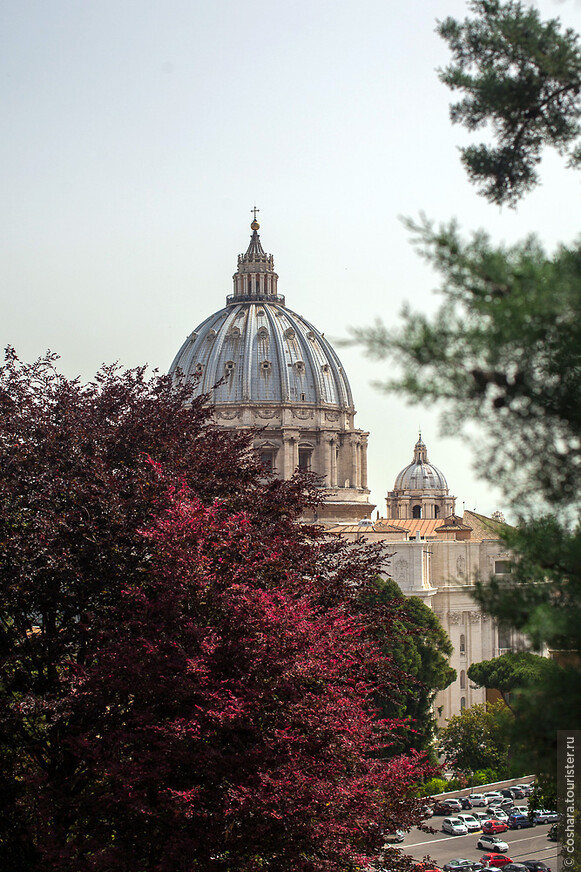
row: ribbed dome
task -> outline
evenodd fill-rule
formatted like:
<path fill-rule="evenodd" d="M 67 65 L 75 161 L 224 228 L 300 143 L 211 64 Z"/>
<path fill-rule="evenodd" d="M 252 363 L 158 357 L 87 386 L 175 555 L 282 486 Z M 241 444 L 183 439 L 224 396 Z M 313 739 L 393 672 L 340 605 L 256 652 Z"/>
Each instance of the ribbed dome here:
<path fill-rule="evenodd" d="M 414 448 L 414 455 L 413 462 L 407 466 L 397 475 L 394 485 L 393 491 L 410 490 L 440 490 L 449 488 L 442 472 L 435 466 L 429 462 L 427 454 L 427 447 L 420 436 Z"/>
<path fill-rule="evenodd" d="M 258 221 L 252 224 L 253 233 L 246 254 L 238 256 L 238 269 L 234 276 L 234 294 L 227 296 L 227 305 L 201 323 L 185 341 L 171 365 L 170 373 L 175 375 L 178 370 L 188 379 L 198 378 L 197 393 L 212 392 L 213 404 L 307 405 L 353 411 L 353 402 L 349 384 L 340 361 L 330 344 L 318 330 L 301 316 L 286 308 L 284 296 L 277 294 L 277 279 L 272 256 L 264 252 L 258 234 Z M 223 384 L 212 390 L 223 379 Z"/>

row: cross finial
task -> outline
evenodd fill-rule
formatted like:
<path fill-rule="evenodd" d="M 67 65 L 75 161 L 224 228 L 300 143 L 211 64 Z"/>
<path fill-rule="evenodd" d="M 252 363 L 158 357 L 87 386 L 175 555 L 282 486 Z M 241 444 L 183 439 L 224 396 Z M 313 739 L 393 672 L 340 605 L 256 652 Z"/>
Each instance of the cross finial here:
<path fill-rule="evenodd" d="M 255 205 L 250 211 L 253 213 L 254 217 L 254 221 L 256 221 L 256 213 L 260 211 Z"/>

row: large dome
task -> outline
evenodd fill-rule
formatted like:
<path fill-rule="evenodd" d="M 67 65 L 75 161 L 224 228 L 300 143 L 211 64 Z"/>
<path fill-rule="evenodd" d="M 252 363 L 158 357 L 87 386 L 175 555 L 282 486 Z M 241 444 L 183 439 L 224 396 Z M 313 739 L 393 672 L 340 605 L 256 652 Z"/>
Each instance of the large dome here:
<path fill-rule="evenodd" d="M 285 298 L 277 293 L 277 279 L 272 256 L 264 252 L 258 234 L 258 224 L 255 220 L 252 225 L 253 232 L 247 253 L 238 257 L 238 269 L 234 277 L 234 293 L 226 298 L 227 306 L 206 319 L 188 336 L 171 365 L 170 371 L 173 375 L 179 371 L 188 379 L 197 380 L 198 393 L 211 392 L 214 404 L 287 404 L 312 405 L 354 411 L 350 386 L 340 361 L 330 344 L 314 326 L 285 306 Z"/>
<path fill-rule="evenodd" d="M 297 468 L 317 473 L 325 490 L 325 503 L 318 511 L 318 519 L 333 522 L 350 522 L 369 517 L 373 507 L 368 501 L 367 474 L 367 433 L 356 428 L 354 422 L 355 411 L 350 387 L 339 358 L 323 334 L 305 319 L 286 307 L 284 296 L 278 293 L 273 257 L 263 250 L 258 233 L 259 225 L 255 218 L 251 225 L 252 233 L 247 251 L 239 256 L 232 294 L 226 297 L 226 305 L 200 323 L 185 340 L 169 369 L 173 377 L 192 381 L 197 394 L 209 394 L 216 423 L 234 429 L 255 428 L 254 444 L 264 466 L 278 476 L 289 480 Z"/>
<path fill-rule="evenodd" d="M 427 447 L 420 436 L 414 448 L 414 460 L 397 475 L 394 485 L 393 491 L 422 490 L 440 490 L 449 488 L 442 472 L 435 466 L 429 462 L 427 454 Z"/>
<path fill-rule="evenodd" d="M 198 392 L 212 392 L 213 402 L 221 404 L 239 404 L 243 403 L 312 405 L 349 409 L 353 404 L 349 384 L 341 364 L 331 345 L 313 325 L 281 304 L 263 300 L 239 302 L 234 296 L 229 305 L 210 316 L 191 333 L 174 359 L 170 372 L 180 370 L 188 378 L 198 377 Z"/>

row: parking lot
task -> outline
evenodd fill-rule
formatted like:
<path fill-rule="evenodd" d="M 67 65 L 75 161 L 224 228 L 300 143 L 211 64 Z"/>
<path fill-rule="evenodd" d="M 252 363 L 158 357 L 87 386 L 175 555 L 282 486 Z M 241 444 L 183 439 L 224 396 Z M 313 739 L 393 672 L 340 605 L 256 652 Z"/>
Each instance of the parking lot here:
<path fill-rule="evenodd" d="M 428 855 L 439 868 L 454 858 L 465 858 L 476 862 L 486 852 L 476 847 L 480 833 L 452 836 L 438 831 L 432 834 L 425 833 L 414 828 L 398 846 L 405 853 L 411 855 L 414 859 L 421 860 Z M 512 861 L 519 863 L 525 860 L 542 860 L 555 872 L 557 868 L 557 843 L 548 840 L 547 836 L 551 824 L 542 824 L 530 829 L 518 830 L 509 830 L 501 834 L 501 838 L 509 844 L 508 854 Z M 439 830 L 443 817 L 435 816 L 425 822 L 435 830 Z"/>

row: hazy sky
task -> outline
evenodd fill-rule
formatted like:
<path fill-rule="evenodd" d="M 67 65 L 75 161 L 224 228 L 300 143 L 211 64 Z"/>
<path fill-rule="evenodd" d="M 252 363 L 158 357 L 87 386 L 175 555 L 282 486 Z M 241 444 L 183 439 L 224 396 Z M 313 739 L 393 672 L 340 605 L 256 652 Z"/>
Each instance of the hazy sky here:
<path fill-rule="evenodd" d="M 422 311 L 437 306 L 437 277 L 418 258 L 398 217 L 425 214 L 439 222 L 455 217 L 466 231 L 485 226 L 495 239 L 510 242 L 536 231 L 550 248 L 578 236 L 580 175 L 565 171 L 556 157 L 544 162 L 542 187 L 515 211 L 492 208 L 467 183 L 456 148 L 469 137 L 448 122 L 449 92 L 437 79 L 436 68 L 447 63 L 447 48 L 434 32 L 436 18 L 464 17 L 468 6 L 459 0 L 427 0 L 405 3 L 382 0 L 70 0 L 0 0 L 0 75 L 2 104 L 0 232 L 1 343 L 13 345 L 24 360 L 32 360 L 50 349 L 60 354 L 63 372 L 89 380 L 103 361 L 133 366 L 147 362 L 165 372 L 186 336 L 230 294 L 237 255 L 248 247 L 252 205 L 258 205 L 263 247 L 272 253 L 286 303 L 332 338 L 345 337 L 348 325 L 369 325 L 377 316 L 393 324 L 406 300 Z M 420 424 L 432 461 L 444 472 L 459 505 L 486 513 L 504 507 L 502 498 L 478 477 L 478 458 L 462 439 L 441 439 L 435 410 L 381 394 L 370 385 L 387 367 L 368 361 L 359 349 L 339 349 L 356 400 L 358 426 L 370 431 L 369 464 L 373 500 L 385 515 L 384 498 L 399 470 L 410 462 Z M 581 30 L 581 7 L 577 0 L 541 0 L 540 12 Z"/>

